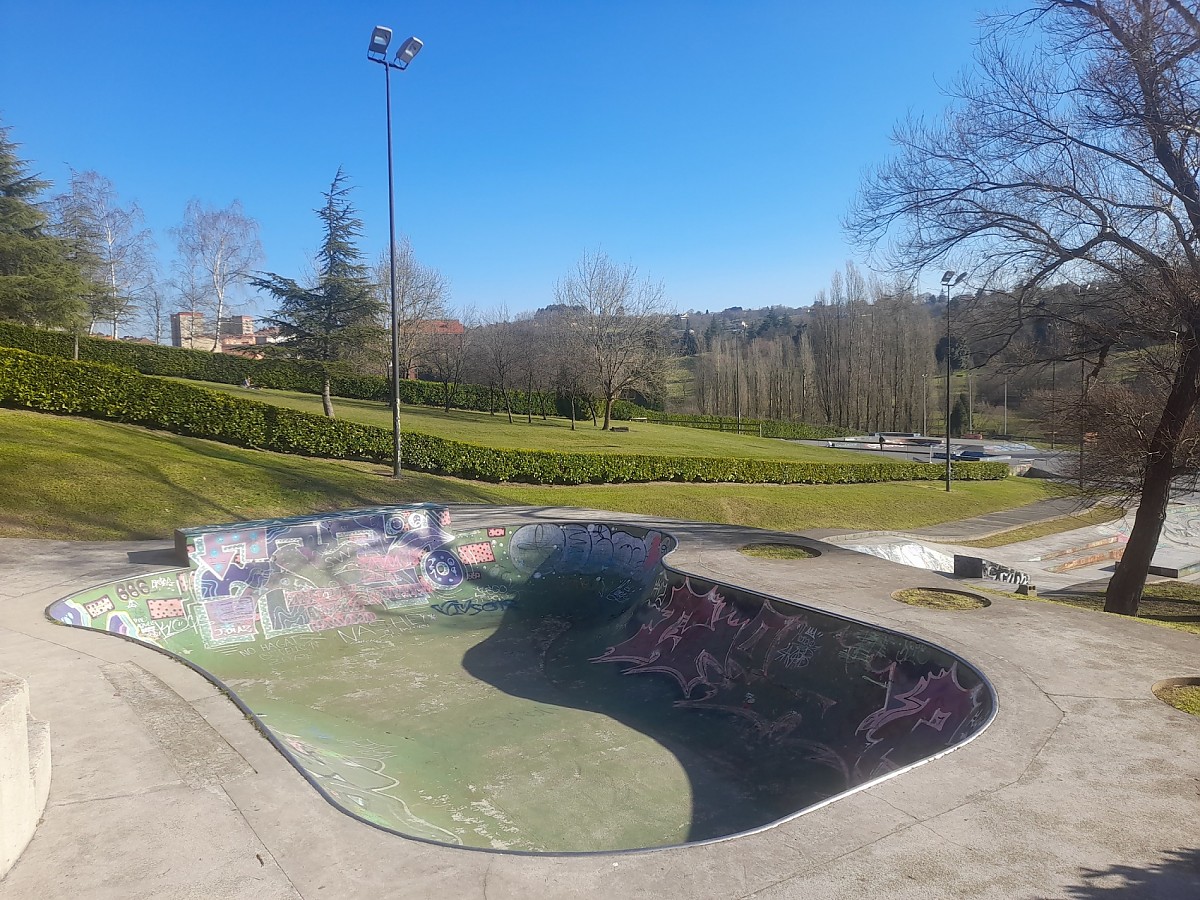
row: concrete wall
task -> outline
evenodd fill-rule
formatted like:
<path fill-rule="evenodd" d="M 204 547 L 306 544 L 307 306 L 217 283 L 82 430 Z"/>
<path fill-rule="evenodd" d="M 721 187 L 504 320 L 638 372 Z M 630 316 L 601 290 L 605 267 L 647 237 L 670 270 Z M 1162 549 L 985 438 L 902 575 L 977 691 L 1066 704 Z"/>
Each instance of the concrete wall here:
<path fill-rule="evenodd" d="M 990 580 L 1018 586 L 1030 584 L 1030 578 L 1028 574 L 1019 570 L 978 557 L 956 554 L 953 558 L 953 574 L 960 577 Z"/>
<path fill-rule="evenodd" d="M 0 672 L 0 878 L 4 877 L 30 841 L 46 803 L 50 781 L 50 747 L 48 726 L 30 719 L 28 689 L 24 680 Z"/>

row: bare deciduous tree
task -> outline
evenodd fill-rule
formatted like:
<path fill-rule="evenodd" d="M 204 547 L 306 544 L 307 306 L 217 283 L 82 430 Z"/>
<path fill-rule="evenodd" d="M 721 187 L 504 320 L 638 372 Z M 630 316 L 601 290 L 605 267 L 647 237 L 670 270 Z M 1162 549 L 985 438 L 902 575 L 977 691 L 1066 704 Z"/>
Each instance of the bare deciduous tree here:
<path fill-rule="evenodd" d="M 177 258 L 174 265 L 175 271 L 168 283 L 173 296 L 173 304 L 177 312 L 185 312 L 191 315 L 195 322 L 195 317 L 203 315 L 206 305 L 206 292 L 200 271 L 193 267 L 184 267 Z M 197 349 L 197 343 L 203 339 L 199 328 L 189 327 L 186 334 L 180 333 L 180 345 L 189 349 Z"/>
<path fill-rule="evenodd" d="M 547 398 L 553 389 L 553 356 L 547 345 L 554 343 L 548 329 L 548 323 L 539 321 L 528 313 L 516 318 L 512 324 L 512 335 L 516 351 L 514 355 L 514 377 L 517 383 L 525 385 L 527 422 L 532 423 L 535 390 L 541 390 L 541 407 L 539 411 L 542 418 L 546 419 L 548 411 L 546 407 Z"/>
<path fill-rule="evenodd" d="M 869 177 L 847 225 L 862 245 L 878 249 L 890 236 L 892 261 L 910 272 L 952 256 L 983 285 L 1008 288 L 1007 303 L 991 303 L 993 332 L 1016 337 L 1031 317 L 1054 317 L 1068 344 L 1060 359 L 1086 359 L 1097 374 L 1114 351 L 1179 337 L 1163 389 L 1142 391 L 1137 406 L 1153 415 L 1140 426 L 1145 434 L 1143 462 L 1127 473 L 1138 482 L 1139 505 L 1132 534 L 1107 590 L 1106 611 L 1135 615 L 1176 477 L 1187 470 L 1185 433 L 1200 401 L 1200 17 L 1195 0 L 1038 0 L 1021 14 L 987 19 L 977 58 L 977 74 L 962 78 L 954 92 L 956 103 L 939 122 L 910 121 L 896 130 L 897 154 Z M 1044 303 L 1047 284 L 1103 282 L 1107 289 L 1052 305 Z"/>
<path fill-rule="evenodd" d="M 231 311 L 236 289 L 247 282 L 262 257 L 257 221 L 245 214 L 238 200 L 221 209 L 208 206 L 193 198 L 186 206 L 182 223 L 172 231 L 178 250 L 176 282 L 193 286 L 204 285 L 203 299 L 193 296 L 192 303 L 213 314 L 213 352 L 220 347 L 220 323 Z"/>
<path fill-rule="evenodd" d="M 560 308 L 544 318 L 550 339 L 540 344 L 551 379 L 558 394 L 565 399 L 573 432 L 576 428 L 577 405 L 581 400 L 590 403 L 590 372 L 582 363 L 586 352 L 581 325 L 573 311 L 564 308 Z"/>
<path fill-rule="evenodd" d="M 484 315 L 481 325 L 476 329 L 475 342 L 475 352 L 481 364 L 481 375 L 492 390 L 499 391 L 510 425 L 513 421 L 510 391 L 519 352 L 514 325 L 505 306 L 501 306 Z"/>
<path fill-rule="evenodd" d="M 460 320 L 464 327 L 462 331 L 455 329 L 436 329 L 426 336 L 422 356 L 424 369 L 428 371 L 433 380 L 442 384 L 444 411 L 449 412 L 454 400 L 454 396 L 463 380 L 471 353 L 470 344 L 475 315 L 473 310 L 468 309 L 461 314 Z"/>
<path fill-rule="evenodd" d="M 397 241 L 394 249 L 396 269 L 396 307 L 398 352 L 402 379 L 419 366 L 423 352 L 430 336 L 430 323 L 447 318 L 446 304 L 449 293 L 449 287 L 444 277 L 437 269 L 419 263 L 409 241 L 406 237 Z M 373 271 L 373 282 L 383 307 L 390 310 L 391 263 L 388 251 L 384 249 L 380 254 Z"/>
<path fill-rule="evenodd" d="M 154 284 L 146 291 L 144 300 L 142 305 L 143 319 L 148 328 L 148 336 L 157 344 L 162 344 L 165 336 L 169 336 L 167 304 L 167 295 L 158 284 Z"/>
<path fill-rule="evenodd" d="M 584 253 L 573 271 L 556 285 L 556 301 L 574 310 L 586 359 L 581 362 L 591 368 L 591 375 L 604 402 L 604 430 L 610 427 L 613 401 L 624 392 L 636 389 L 654 391 L 660 387 L 666 351 L 662 339 L 669 310 L 662 283 L 638 278 L 636 268 L 631 265 L 618 265 L 600 251 Z"/>
<path fill-rule="evenodd" d="M 114 338 L 120 337 L 120 326 L 134 320 L 139 303 L 143 301 L 155 282 L 154 242 L 150 230 L 143 227 L 144 217 L 137 203 L 121 204 L 113 181 L 97 172 L 89 170 L 84 172 L 72 171 L 68 191 L 56 199 L 59 223 L 83 250 L 89 262 L 90 279 L 102 288 L 90 296 L 91 331 L 99 321 L 109 325 Z"/>

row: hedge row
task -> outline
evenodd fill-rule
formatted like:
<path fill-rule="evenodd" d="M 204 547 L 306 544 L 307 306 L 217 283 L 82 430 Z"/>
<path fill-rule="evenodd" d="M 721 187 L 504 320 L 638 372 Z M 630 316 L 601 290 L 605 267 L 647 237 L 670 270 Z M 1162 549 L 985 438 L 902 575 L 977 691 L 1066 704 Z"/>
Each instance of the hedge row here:
<path fill-rule="evenodd" d="M 622 408 L 619 416 L 614 408 L 614 418 L 645 417 L 649 422 L 702 429 L 733 432 L 761 437 L 812 440 L 825 440 L 847 436 L 849 432 L 844 428 L 778 420 L 740 419 L 728 416 L 668 414 L 634 407 L 636 412 Z"/>
<path fill-rule="evenodd" d="M 80 363 L 0 348 L 0 404 L 132 423 L 183 434 L 279 452 L 327 458 L 391 462 L 391 433 L 388 429 L 339 421 L 235 397 L 181 383 L 152 378 L 104 364 Z M 490 482 L 514 481 L 547 484 L 610 483 L 660 481 L 766 483 L 853 483 L 941 479 L 944 469 L 927 464 L 865 463 L 841 464 L 797 463 L 743 459 L 573 454 L 544 451 L 494 449 L 406 431 L 403 438 L 404 463 L 409 469 Z M 965 480 L 990 480 L 1006 478 L 1009 470 L 1004 463 L 954 464 L 955 477 Z"/>
<path fill-rule="evenodd" d="M 243 356 L 87 337 L 79 338 L 79 360 L 112 364 L 146 374 L 228 384 L 241 384 L 247 378 L 260 387 L 314 394 L 322 393 L 325 374 L 329 374 L 334 396 L 388 402 L 391 393 L 387 378 L 358 375 L 345 366 L 287 359 L 251 359 Z M 68 359 L 74 356 L 74 336 L 66 333 L 48 331 L 0 321 L 0 346 Z M 612 418 L 624 421 L 643 417 L 655 423 L 727 431 L 739 429 L 736 417 L 665 414 L 623 399 L 613 403 Z M 845 429 L 780 421 L 742 419 L 740 432 L 764 437 L 819 440 L 845 436 Z M 542 391 L 512 391 L 509 398 L 514 414 L 571 416 L 567 398 Z M 461 384 L 452 392 L 451 408 L 478 411 L 504 411 L 503 399 L 494 391 L 483 385 Z M 437 382 L 402 380 L 400 386 L 402 403 L 434 407 L 445 406 L 444 386 Z M 593 411 L 577 398 L 575 416 L 581 420 L 590 419 Z"/>
<path fill-rule="evenodd" d="M 343 364 L 286 359 L 253 359 L 239 355 L 84 337 L 79 338 L 79 361 L 106 363 L 145 374 L 227 384 L 242 384 L 248 377 L 256 386 L 320 395 L 328 372 L 334 396 L 387 402 L 391 396 L 388 378 L 359 375 Z M 74 358 L 74 335 L 47 331 L 12 323 L 0 322 L 0 346 L 66 359 Z M 503 410 L 503 397 L 485 386 L 464 384 L 457 387 L 451 397 L 451 408 L 481 411 Z M 543 392 L 534 392 L 531 398 L 524 392 L 513 392 L 509 398 L 514 414 L 524 415 L 531 405 L 533 414 L 570 415 L 565 399 Z M 402 403 L 435 407 L 445 406 L 443 383 L 404 379 L 399 383 Z M 589 417 L 591 413 L 577 410 L 578 417 Z"/>

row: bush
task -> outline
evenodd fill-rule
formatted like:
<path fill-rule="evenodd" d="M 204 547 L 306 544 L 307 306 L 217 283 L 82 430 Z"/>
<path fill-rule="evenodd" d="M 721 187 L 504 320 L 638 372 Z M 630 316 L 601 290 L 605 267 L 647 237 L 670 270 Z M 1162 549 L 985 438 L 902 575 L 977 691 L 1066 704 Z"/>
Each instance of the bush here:
<path fill-rule="evenodd" d="M 613 410 L 613 418 L 625 420 L 642 417 L 653 423 L 722 431 L 737 432 L 742 434 L 773 438 L 813 440 L 826 440 L 845 436 L 850 433 L 844 428 L 778 420 L 741 419 L 739 432 L 739 420 L 735 417 L 710 415 L 680 414 L 668 414 L 636 406 L 628 401 L 616 401 Z"/>
<path fill-rule="evenodd" d="M 218 393 L 190 385 L 148 377 L 109 365 L 72 362 L 20 351 L 0 349 L 0 404 L 124 422 L 271 451 L 327 458 L 391 462 L 392 436 L 387 429 L 336 420 Z M 489 448 L 406 431 L 403 438 L 404 460 L 409 469 L 489 482 L 515 481 L 546 484 L 614 483 L 651 481 L 827 484 L 941 479 L 943 467 L 919 463 L 796 463 L 765 460 L 582 454 Z M 954 464 L 955 476 L 962 480 L 992 480 L 1007 477 L 1008 469 L 1004 463 Z"/>
<path fill-rule="evenodd" d="M 359 375 L 345 365 L 278 358 L 254 359 L 242 356 L 81 336 L 79 340 L 79 361 L 105 363 L 149 375 L 238 385 L 249 378 L 257 387 L 320 395 L 328 373 L 333 396 L 387 402 L 392 394 L 387 378 Z M 0 346 L 66 359 L 74 359 L 74 335 L 47 331 L 12 323 L 0 322 Z M 612 419 L 626 421 L 642 417 L 654 423 L 733 432 L 739 428 L 735 417 L 666 414 L 620 398 L 613 403 Z M 846 436 L 846 429 L 785 421 L 742 419 L 741 433 L 766 437 L 820 440 Z M 511 391 L 509 397 L 514 415 L 553 415 L 570 417 L 570 398 L 536 390 L 530 396 L 523 391 Z M 450 398 L 450 408 L 487 412 L 504 410 L 501 394 L 483 385 L 459 384 Z M 438 407 L 446 406 L 443 383 L 404 379 L 400 383 L 400 399 L 405 404 Z M 594 412 L 585 399 L 574 398 L 576 420 L 590 420 Z"/>
<path fill-rule="evenodd" d="M 135 343 L 83 336 L 79 338 L 79 361 L 106 363 L 145 374 L 227 384 L 242 384 L 248 377 L 256 386 L 320 395 L 327 373 L 334 396 L 388 402 L 392 392 L 387 378 L 357 374 L 343 364 L 276 358 L 254 359 L 238 355 Z M 0 321 L 0 346 L 66 359 L 74 359 L 74 335 L 47 331 Z M 460 385 L 451 396 L 451 408 L 487 411 L 504 409 L 501 396 L 484 385 Z M 442 383 L 406 380 L 399 382 L 402 403 L 436 407 L 445 406 Z M 534 414 L 554 413 L 557 397 L 538 391 L 529 397 L 523 392 L 509 393 L 514 414 L 524 415 L 530 405 Z"/>

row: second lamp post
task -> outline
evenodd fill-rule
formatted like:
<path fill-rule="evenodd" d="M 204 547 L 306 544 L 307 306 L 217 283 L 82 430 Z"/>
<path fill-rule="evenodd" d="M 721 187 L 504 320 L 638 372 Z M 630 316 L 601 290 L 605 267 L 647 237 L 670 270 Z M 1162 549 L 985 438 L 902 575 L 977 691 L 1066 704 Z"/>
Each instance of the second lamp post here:
<path fill-rule="evenodd" d="M 951 489 L 951 475 L 952 467 L 950 423 L 951 413 L 951 288 L 958 285 L 967 277 L 968 273 L 964 272 L 957 273 L 952 270 L 947 270 L 942 277 L 941 282 L 945 289 L 946 295 L 946 390 L 945 394 L 946 408 L 946 425 L 945 448 L 946 456 L 945 489 L 948 493 Z"/>
<path fill-rule="evenodd" d="M 390 276 L 390 321 L 392 388 L 393 447 L 393 477 L 399 478 L 401 474 L 401 438 L 399 408 L 399 346 L 396 286 L 394 192 L 390 89 L 390 69 L 405 70 L 422 48 L 423 42 L 415 37 L 409 37 L 400 47 L 391 61 L 387 60 L 387 51 L 392 35 L 392 29 L 377 25 L 372 33 L 368 50 L 368 60 L 383 65 L 385 73 L 385 89 L 387 144 Z"/>

